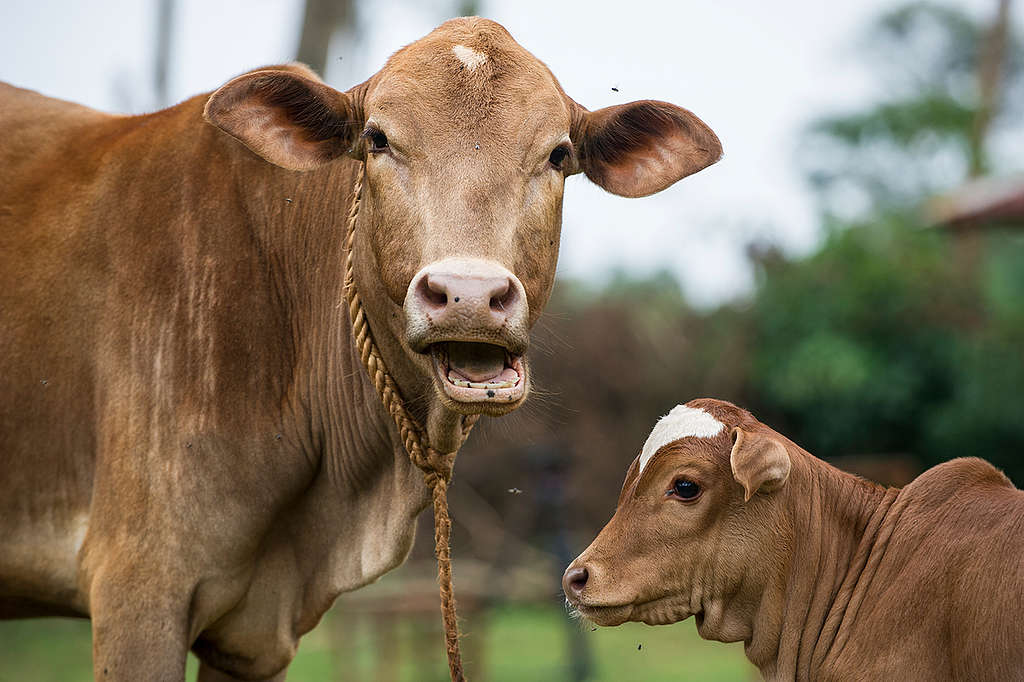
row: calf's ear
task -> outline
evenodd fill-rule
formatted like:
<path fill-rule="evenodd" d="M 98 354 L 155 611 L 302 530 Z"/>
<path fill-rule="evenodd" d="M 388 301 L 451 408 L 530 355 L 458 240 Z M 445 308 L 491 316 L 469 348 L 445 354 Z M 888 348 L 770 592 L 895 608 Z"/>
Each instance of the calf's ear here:
<path fill-rule="evenodd" d="M 349 96 L 311 77 L 299 74 L 297 67 L 295 71 L 271 70 L 253 72 L 233 79 L 211 95 L 203 112 L 206 120 L 240 141 L 257 154 L 273 164 L 292 170 L 311 170 L 347 153 L 355 141 L 361 127 Z"/>
<path fill-rule="evenodd" d="M 730 455 L 731 467 L 735 480 L 741 484 L 745 492 L 745 501 L 749 501 L 757 491 L 771 492 L 780 488 L 788 478 L 791 467 L 791 462 L 785 445 L 779 440 L 766 433 L 745 431 L 738 427 L 733 429 L 734 444 Z"/>
<path fill-rule="evenodd" d="M 721 143 L 713 131 L 690 111 L 665 102 L 644 100 L 582 113 L 571 136 L 578 148 L 581 168 L 590 180 L 614 194 L 629 197 L 641 197 L 661 191 L 684 177 L 697 172 L 719 160 L 722 155 Z"/>

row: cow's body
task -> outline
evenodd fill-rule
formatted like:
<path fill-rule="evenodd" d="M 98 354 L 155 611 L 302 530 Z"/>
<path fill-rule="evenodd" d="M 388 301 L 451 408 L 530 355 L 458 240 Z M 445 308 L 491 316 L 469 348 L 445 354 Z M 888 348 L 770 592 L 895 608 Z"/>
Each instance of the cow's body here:
<path fill-rule="evenodd" d="M 197 645 L 252 661 L 240 669 L 269 674 L 291 659 L 298 636 L 313 626 L 338 593 L 367 583 L 399 563 L 410 547 L 414 519 L 428 498 L 352 348 L 350 326 L 336 295 L 342 292 L 343 220 L 329 241 L 311 234 L 326 216 L 346 215 L 355 162 L 298 174 L 269 165 L 202 120 L 203 96 L 147 118 L 113 118 L 1 85 L 5 103 L 0 126 L 32 152 L 0 167 L 0 297 L 3 320 L 3 473 L 0 484 L 0 611 L 6 616 L 90 612 L 90 588 L 97 570 L 128 569 L 120 581 L 128 598 L 135 580 L 167 584 L 167 599 L 195 600 L 194 624 L 219 616 Z M 141 575 L 130 555 L 167 552 L 185 560 L 152 567 L 160 575 Z M 301 272 L 283 273 L 274 266 L 282 260 L 301 263 Z M 195 585 L 198 594 L 173 594 L 172 586 Z M 333 455 L 326 462 L 310 456 L 326 449 Z M 277 235 L 266 242 L 252 227 Z"/>
<path fill-rule="evenodd" d="M 1002 681 L 1024 679 L 1024 538 L 1024 494 L 988 463 L 974 458 L 953 460 L 929 470 L 902 489 L 887 489 L 831 467 L 727 402 L 701 399 L 679 407 L 662 420 L 627 476 L 615 517 L 565 574 L 566 593 L 584 614 L 605 625 L 633 619 L 659 625 L 695 616 L 701 637 L 729 642 L 744 641 L 746 654 L 768 680 L 914 680 Z"/>
<path fill-rule="evenodd" d="M 474 18 L 452 21 L 394 55 L 379 73 L 345 93 L 328 88 L 303 66 L 285 66 L 242 75 L 215 92 L 150 115 L 116 117 L 0 84 L 0 535 L 0 618 L 69 613 L 92 618 L 94 671 L 98 680 L 181 679 L 190 646 L 202 659 L 201 680 L 277 676 L 337 595 L 373 580 L 403 560 L 428 492 L 355 351 L 345 294 L 346 226 L 358 170 L 365 169 L 353 251 L 355 281 L 382 358 L 434 448 L 448 453 L 462 441 L 466 414 L 502 415 L 527 396 L 526 344 L 554 281 L 564 177 L 581 171 L 610 191 L 634 197 L 655 192 L 719 159 L 719 141 L 694 115 L 666 103 L 640 102 L 589 112 L 567 97 L 549 71 L 495 23 Z"/>

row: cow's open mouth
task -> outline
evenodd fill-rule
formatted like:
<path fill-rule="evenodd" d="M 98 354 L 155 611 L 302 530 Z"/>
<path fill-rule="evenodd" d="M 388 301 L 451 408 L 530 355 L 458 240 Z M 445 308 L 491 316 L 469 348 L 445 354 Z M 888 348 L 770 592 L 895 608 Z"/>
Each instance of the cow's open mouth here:
<path fill-rule="evenodd" d="M 526 371 L 522 358 L 497 345 L 477 342 L 448 341 L 432 344 L 429 348 L 439 383 L 447 396 L 458 403 L 515 403 L 525 395 Z"/>

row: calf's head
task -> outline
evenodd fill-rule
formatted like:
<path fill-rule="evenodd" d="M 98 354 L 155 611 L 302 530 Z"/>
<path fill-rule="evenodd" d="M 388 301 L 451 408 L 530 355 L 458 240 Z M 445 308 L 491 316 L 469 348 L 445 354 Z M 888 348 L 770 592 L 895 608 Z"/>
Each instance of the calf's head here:
<path fill-rule="evenodd" d="M 780 497 L 790 473 L 792 444 L 742 410 L 720 400 L 700 399 L 677 407 L 659 421 L 627 473 L 614 516 L 588 548 L 567 569 L 562 580 L 567 599 L 583 616 L 601 625 L 616 625 L 629 620 L 662 625 L 695 616 L 702 635 L 712 631 L 716 640 L 737 641 L 749 638 L 749 612 L 774 574 L 773 567 L 784 561 L 789 549 L 780 534 Z"/>
<path fill-rule="evenodd" d="M 563 186 L 566 176 L 581 172 L 610 192 L 633 198 L 654 193 L 718 160 L 722 151 L 716 135 L 691 112 L 665 102 L 639 101 L 590 112 L 567 96 L 547 67 L 516 43 L 500 25 L 477 17 L 452 20 L 393 55 L 379 73 L 347 92 L 337 92 L 303 69 L 257 71 L 232 80 L 209 98 L 205 117 L 272 163 L 298 171 L 316 169 L 347 155 L 366 164 L 355 251 L 365 269 L 356 269 L 375 335 L 391 334 L 422 379 L 431 381 L 442 405 L 457 413 L 504 413 L 522 403 L 529 383 L 524 358 L 531 328 L 547 301 L 554 279 L 559 240 Z M 359 272 L 373 272 L 373 282 L 360 281 Z M 335 188 L 347 198 L 350 186 Z"/>

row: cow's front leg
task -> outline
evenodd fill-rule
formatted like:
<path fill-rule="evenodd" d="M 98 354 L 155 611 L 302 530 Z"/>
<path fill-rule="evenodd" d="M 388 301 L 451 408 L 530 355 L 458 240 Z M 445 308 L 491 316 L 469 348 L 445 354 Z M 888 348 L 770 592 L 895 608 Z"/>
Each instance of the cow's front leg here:
<path fill-rule="evenodd" d="M 113 566 L 109 564 L 96 574 L 90 592 L 90 607 L 92 620 L 94 680 L 111 682 L 149 680 L 164 682 L 179 682 L 184 680 L 187 651 L 189 600 L 190 590 L 174 586 L 154 575 L 144 566 L 132 566 L 125 562 Z"/>
<path fill-rule="evenodd" d="M 213 668 L 205 663 L 201 662 L 197 678 L 197 682 L 240 682 L 241 678 L 237 678 Z M 264 682 L 284 682 L 286 678 L 287 667 L 276 675 L 270 678 L 266 678 Z"/>

